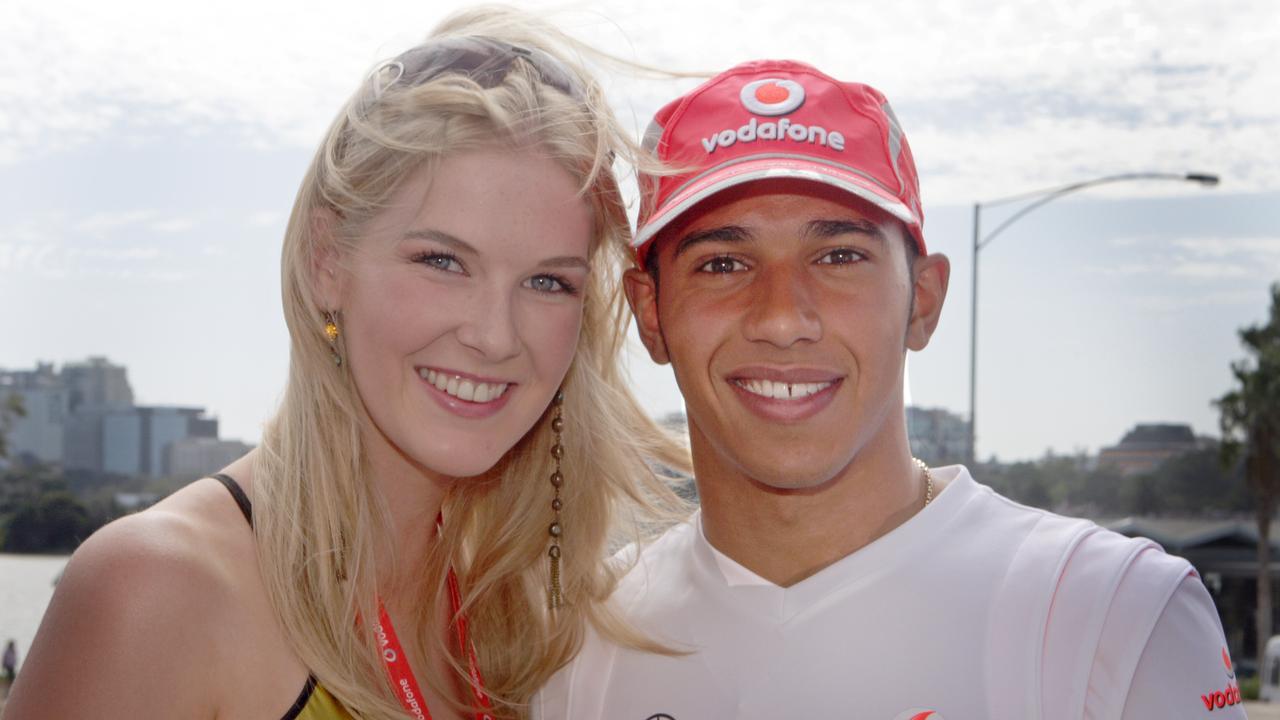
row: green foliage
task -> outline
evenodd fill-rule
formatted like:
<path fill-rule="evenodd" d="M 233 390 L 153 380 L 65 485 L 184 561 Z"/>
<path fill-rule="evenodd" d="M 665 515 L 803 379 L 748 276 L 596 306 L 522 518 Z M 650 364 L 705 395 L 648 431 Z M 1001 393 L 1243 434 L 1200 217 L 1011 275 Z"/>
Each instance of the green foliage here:
<path fill-rule="evenodd" d="M 1232 373 L 1237 386 L 1214 402 L 1220 412 L 1220 424 L 1223 436 L 1222 457 L 1225 464 L 1230 464 L 1241 458 L 1245 460 L 1246 474 L 1255 491 L 1268 497 L 1274 497 L 1280 490 L 1280 282 L 1271 287 L 1271 304 L 1268 320 L 1265 324 L 1243 328 L 1239 333 L 1244 348 L 1251 358 L 1232 363 Z"/>
<path fill-rule="evenodd" d="M 15 420 L 26 415 L 26 411 L 22 401 L 22 397 L 15 393 L 10 392 L 0 403 L 0 458 L 8 458 L 8 434 Z"/>
<path fill-rule="evenodd" d="M 1258 700 L 1260 695 L 1261 677 L 1255 676 L 1247 678 L 1241 678 L 1239 681 L 1239 687 L 1243 699 L 1250 701 Z"/>
<path fill-rule="evenodd" d="M 82 540 L 96 529 L 86 508 L 69 493 L 60 492 L 44 495 L 35 503 L 25 504 L 10 518 L 6 528 L 3 551 L 15 553 L 54 552 L 69 552 L 74 550 Z"/>
<path fill-rule="evenodd" d="M 110 501 L 96 500 L 87 504 L 68 490 L 66 480 L 49 466 L 34 466 L 0 474 L 0 552 L 25 553 L 63 553 L 72 551 L 97 528 L 119 515 L 119 510 Z"/>
<path fill-rule="evenodd" d="M 1267 609 L 1259 614 L 1256 630 L 1256 646 L 1263 649 L 1272 631 L 1272 602 L 1270 574 L 1271 550 L 1269 533 L 1280 496 L 1280 282 L 1271 287 L 1271 302 L 1268 321 L 1264 324 L 1242 328 L 1239 333 L 1244 348 L 1251 357 L 1231 364 L 1237 386 L 1213 403 L 1218 407 L 1223 438 L 1221 456 L 1224 465 L 1230 465 L 1243 458 L 1244 473 L 1252 491 L 1258 534 L 1258 560 L 1257 607 Z"/>
<path fill-rule="evenodd" d="M 1008 465 L 986 465 L 979 470 L 978 478 L 1004 495 L 1020 503 L 1070 514 L 1101 518 L 1133 515 L 1194 516 L 1224 516 L 1248 512 L 1252 506 L 1252 498 L 1239 467 L 1227 468 L 1218 461 L 1220 451 L 1216 445 L 1210 445 L 1166 460 L 1152 473 L 1122 477 L 1111 468 L 1088 468 L 1081 457 L 1050 457 L 1036 463 L 1025 462 Z"/>

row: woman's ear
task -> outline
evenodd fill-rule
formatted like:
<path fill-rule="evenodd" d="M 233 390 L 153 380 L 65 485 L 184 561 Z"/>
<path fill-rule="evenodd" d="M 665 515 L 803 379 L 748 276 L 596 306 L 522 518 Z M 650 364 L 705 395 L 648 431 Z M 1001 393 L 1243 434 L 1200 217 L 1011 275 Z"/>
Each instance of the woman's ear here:
<path fill-rule="evenodd" d="M 312 210 L 310 234 L 311 242 L 310 255 L 312 287 L 315 293 L 314 301 L 322 309 L 331 311 L 340 309 L 343 295 L 343 274 L 341 270 L 341 250 L 337 241 L 337 230 L 340 220 L 333 210 L 326 208 Z"/>

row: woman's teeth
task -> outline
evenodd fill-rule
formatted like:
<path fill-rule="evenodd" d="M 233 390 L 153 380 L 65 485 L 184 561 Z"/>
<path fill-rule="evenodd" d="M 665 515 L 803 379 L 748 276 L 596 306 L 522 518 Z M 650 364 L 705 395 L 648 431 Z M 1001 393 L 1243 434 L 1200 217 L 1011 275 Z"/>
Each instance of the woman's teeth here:
<path fill-rule="evenodd" d="M 429 383 L 449 395 L 468 402 L 483 403 L 495 400 L 507 391 L 509 384 L 505 383 L 498 384 L 479 382 L 448 375 L 430 369 L 424 368 L 419 371 L 420 376 Z"/>

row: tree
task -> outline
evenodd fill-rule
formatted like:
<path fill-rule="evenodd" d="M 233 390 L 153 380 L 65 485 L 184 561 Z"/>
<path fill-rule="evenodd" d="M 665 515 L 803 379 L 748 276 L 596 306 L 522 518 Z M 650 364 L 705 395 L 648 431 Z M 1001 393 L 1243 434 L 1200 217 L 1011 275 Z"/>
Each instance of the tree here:
<path fill-rule="evenodd" d="M 16 393 L 9 393 L 0 404 L 0 459 L 8 458 L 8 434 L 15 420 L 26 415 L 26 411 L 22 401 L 22 397 Z"/>
<path fill-rule="evenodd" d="M 1269 530 L 1280 496 L 1280 282 L 1271 287 L 1271 303 L 1268 320 L 1264 324 L 1242 328 L 1239 333 L 1244 348 L 1251 357 L 1232 363 L 1231 369 L 1237 386 L 1214 403 L 1220 411 L 1220 424 L 1223 436 L 1221 457 L 1224 464 L 1233 465 L 1243 458 L 1245 475 L 1255 499 L 1255 517 L 1258 525 L 1257 640 L 1260 654 L 1272 632 L 1272 603 L 1269 567 L 1271 556 Z"/>
<path fill-rule="evenodd" d="M 85 507 L 69 493 L 59 492 L 41 496 L 38 502 L 21 505 L 9 520 L 5 533 L 3 550 L 10 553 L 71 552 L 96 528 Z"/>

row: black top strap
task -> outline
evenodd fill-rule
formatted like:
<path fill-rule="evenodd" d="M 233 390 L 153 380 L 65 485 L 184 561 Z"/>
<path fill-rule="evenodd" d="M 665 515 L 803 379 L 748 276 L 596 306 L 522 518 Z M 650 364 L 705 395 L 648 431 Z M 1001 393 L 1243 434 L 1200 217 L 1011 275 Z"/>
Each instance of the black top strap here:
<path fill-rule="evenodd" d="M 252 509 L 251 502 L 239 484 L 232 478 L 226 474 L 218 473 L 210 476 L 223 484 L 232 496 L 244 516 L 251 527 L 253 526 Z"/>
<path fill-rule="evenodd" d="M 281 720 L 295 720 L 305 708 L 309 701 L 317 685 L 317 680 L 314 675 L 309 675 L 307 680 L 302 690 L 291 708 L 282 716 Z"/>
<path fill-rule="evenodd" d="M 220 473 L 209 476 L 220 482 L 230 493 L 249 524 L 253 526 L 251 502 L 237 481 L 228 475 Z M 295 720 L 306 707 L 318 683 L 316 676 L 309 674 L 306 682 L 291 708 L 283 715 L 282 720 Z"/>

